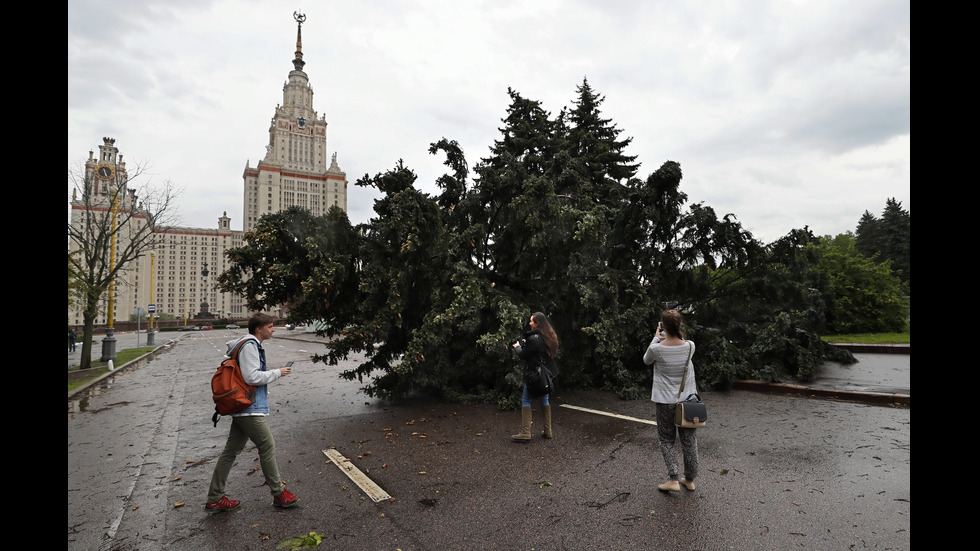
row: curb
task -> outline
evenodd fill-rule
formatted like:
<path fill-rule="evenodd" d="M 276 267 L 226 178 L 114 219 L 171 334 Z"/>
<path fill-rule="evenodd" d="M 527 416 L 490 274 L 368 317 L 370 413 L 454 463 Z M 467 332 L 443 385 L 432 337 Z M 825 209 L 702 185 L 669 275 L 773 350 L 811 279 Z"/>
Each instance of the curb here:
<path fill-rule="evenodd" d="M 756 380 L 735 380 L 732 389 L 747 390 L 777 394 L 795 394 L 824 399 L 832 399 L 863 403 L 870 405 L 887 406 L 896 406 L 910 408 L 910 394 L 865 392 L 810 387 L 803 385 L 787 383 L 768 383 Z"/>
<path fill-rule="evenodd" d="M 845 343 L 829 342 L 832 346 L 848 350 L 853 353 L 869 353 L 892 354 L 899 354 L 910 355 L 910 343 L 893 343 L 889 344 L 883 343 L 874 344 L 856 343 Z"/>

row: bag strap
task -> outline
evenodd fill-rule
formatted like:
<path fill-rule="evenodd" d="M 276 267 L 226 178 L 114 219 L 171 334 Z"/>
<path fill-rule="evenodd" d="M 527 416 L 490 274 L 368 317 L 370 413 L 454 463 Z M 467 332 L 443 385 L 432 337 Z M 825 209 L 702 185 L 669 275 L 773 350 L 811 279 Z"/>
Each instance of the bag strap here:
<path fill-rule="evenodd" d="M 677 400 L 679 403 L 680 396 L 685 386 L 686 380 L 686 376 L 690 360 L 693 350 L 693 346 L 689 341 L 689 353 L 685 365 L 684 372 L 682 377 L 682 381 L 677 395 Z"/>
<path fill-rule="evenodd" d="M 241 349 L 245 344 L 253 339 L 246 338 L 241 341 L 238 344 L 230 357 L 231 358 L 237 360 L 238 355 Z"/>

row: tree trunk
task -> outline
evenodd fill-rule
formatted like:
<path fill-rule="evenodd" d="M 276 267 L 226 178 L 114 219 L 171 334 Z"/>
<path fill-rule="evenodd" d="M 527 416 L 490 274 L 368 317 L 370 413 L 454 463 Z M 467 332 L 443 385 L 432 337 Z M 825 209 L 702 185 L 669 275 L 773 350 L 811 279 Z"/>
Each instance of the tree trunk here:
<path fill-rule="evenodd" d="M 87 369 L 91 367 L 91 359 L 94 331 L 94 323 L 98 313 L 99 294 L 94 297 L 86 296 L 86 306 L 83 313 L 83 331 L 80 363 L 79 365 L 80 369 Z"/>
<path fill-rule="evenodd" d="M 94 320 L 86 316 L 84 326 L 82 340 L 80 364 L 80 369 L 88 369 L 91 365 L 91 358 L 92 344 L 94 329 Z"/>

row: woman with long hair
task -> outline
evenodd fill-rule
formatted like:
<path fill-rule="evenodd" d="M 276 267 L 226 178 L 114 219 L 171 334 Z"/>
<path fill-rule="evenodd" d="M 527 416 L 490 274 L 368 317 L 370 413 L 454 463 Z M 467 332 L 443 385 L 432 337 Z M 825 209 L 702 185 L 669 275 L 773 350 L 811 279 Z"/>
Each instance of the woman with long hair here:
<path fill-rule="evenodd" d="M 522 396 L 522 420 L 520 433 L 513 435 L 512 439 L 516 442 L 528 443 L 531 439 L 532 409 L 531 399 L 529 395 L 527 382 L 529 374 L 536 372 L 539 365 L 547 369 L 553 377 L 557 372 L 555 358 L 558 352 L 558 339 L 547 317 L 542 312 L 534 312 L 529 321 L 530 331 L 526 332 L 523 338 L 515 344 L 515 351 L 520 358 L 525 360 L 524 386 Z M 552 438 L 552 417 L 548 393 L 540 397 L 544 420 L 544 428 L 542 434 L 544 438 Z"/>
<path fill-rule="evenodd" d="M 690 491 L 696 490 L 694 481 L 698 473 L 698 452 L 696 436 L 696 429 L 676 427 L 674 421 L 677 402 L 697 392 L 694 365 L 691 360 L 696 349 L 693 341 L 685 340 L 680 313 L 675 310 L 667 310 L 663 314 L 656 333 L 643 358 L 645 365 L 654 364 L 654 370 L 651 401 L 655 402 L 659 444 L 668 470 L 669 480 L 657 488 L 663 492 L 679 492 L 681 484 Z M 678 480 L 679 473 L 674 447 L 677 436 L 681 441 L 684 463 L 684 477 Z"/>

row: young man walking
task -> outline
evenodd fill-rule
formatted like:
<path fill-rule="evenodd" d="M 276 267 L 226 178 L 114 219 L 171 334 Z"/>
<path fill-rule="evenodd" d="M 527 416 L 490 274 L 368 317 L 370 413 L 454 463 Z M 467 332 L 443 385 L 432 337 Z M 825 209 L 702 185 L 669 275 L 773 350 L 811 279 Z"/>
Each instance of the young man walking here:
<path fill-rule="evenodd" d="M 267 385 L 292 371 L 290 367 L 267 370 L 265 352 L 261 343 L 272 337 L 274 332 L 273 317 L 259 312 L 251 317 L 248 326 L 249 335 L 229 341 L 227 354 L 231 356 L 240 342 L 245 341 L 238 354 L 238 363 L 245 382 L 256 387 L 254 402 L 250 407 L 232 416 L 232 422 L 226 445 L 217 462 L 213 473 L 205 510 L 209 513 L 234 510 L 240 506 L 239 500 L 229 499 L 224 493 L 227 478 L 237 456 L 244 448 L 248 440 L 252 441 L 258 450 L 261 468 L 273 497 L 273 506 L 286 508 L 296 506 L 300 499 L 286 489 L 281 479 L 275 455 L 275 442 L 266 422 L 269 410 Z"/>

